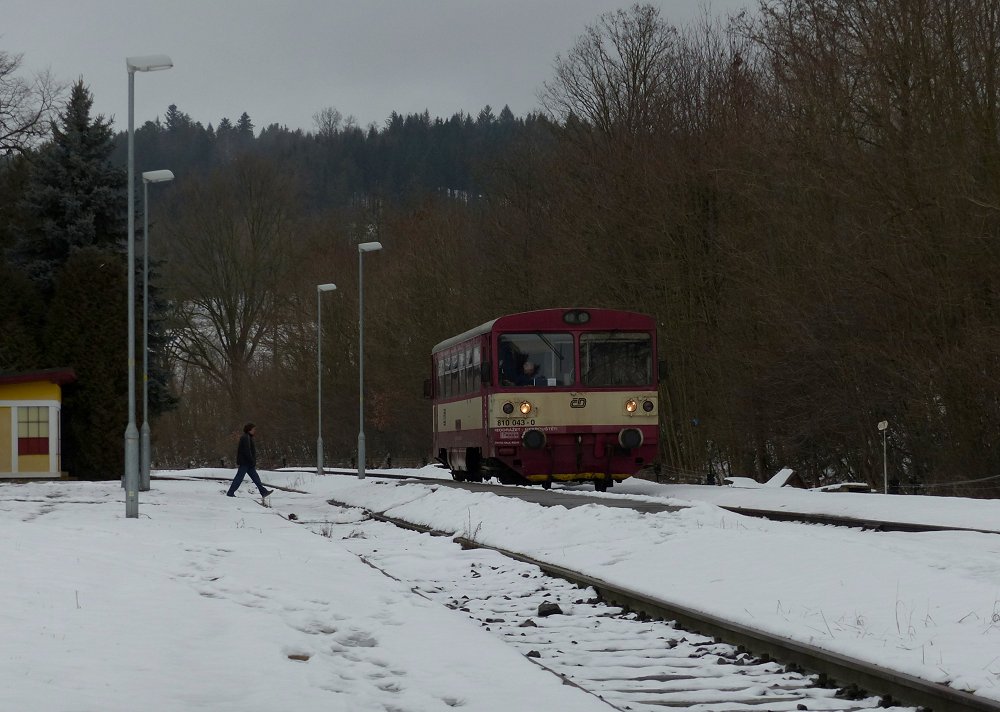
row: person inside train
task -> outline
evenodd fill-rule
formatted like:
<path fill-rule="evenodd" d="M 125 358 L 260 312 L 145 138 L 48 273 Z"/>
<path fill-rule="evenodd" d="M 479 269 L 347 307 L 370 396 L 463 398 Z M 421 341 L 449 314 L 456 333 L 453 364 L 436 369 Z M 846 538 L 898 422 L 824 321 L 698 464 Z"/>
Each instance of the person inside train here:
<path fill-rule="evenodd" d="M 543 386 L 547 384 L 547 379 L 542 376 L 537 366 L 534 362 L 527 360 L 522 367 L 522 371 L 517 380 L 517 385 L 522 386 Z"/>
<path fill-rule="evenodd" d="M 517 366 L 518 359 L 510 343 L 504 339 L 501 339 L 499 347 L 500 352 L 499 365 L 499 378 L 501 386 L 510 386 L 515 385 L 519 377 L 519 370 Z"/>

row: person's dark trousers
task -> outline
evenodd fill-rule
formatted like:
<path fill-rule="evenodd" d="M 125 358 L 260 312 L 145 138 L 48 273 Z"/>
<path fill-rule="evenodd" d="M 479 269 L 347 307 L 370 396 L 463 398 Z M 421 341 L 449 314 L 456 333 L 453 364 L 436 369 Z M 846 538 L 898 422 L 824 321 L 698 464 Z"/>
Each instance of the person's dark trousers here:
<path fill-rule="evenodd" d="M 258 474 L 255 468 L 243 465 L 240 465 L 227 493 L 227 495 L 234 495 L 241 484 L 245 475 L 249 474 L 250 478 L 257 487 L 263 497 L 266 490 L 263 486 Z"/>

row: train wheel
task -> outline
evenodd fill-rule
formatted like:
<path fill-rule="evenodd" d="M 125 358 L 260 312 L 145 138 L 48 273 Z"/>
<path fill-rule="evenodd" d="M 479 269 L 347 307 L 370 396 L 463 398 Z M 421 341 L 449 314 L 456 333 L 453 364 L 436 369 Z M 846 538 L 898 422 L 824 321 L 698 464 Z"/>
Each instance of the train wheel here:
<path fill-rule="evenodd" d="M 600 492 L 607 492 L 607 481 L 603 479 L 600 480 L 595 480 L 594 483 L 595 491 Z"/>
<path fill-rule="evenodd" d="M 543 489 L 547 490 L 551 489 L 552 482 L 551 479 L 546 479 L 542 484 Z"/>

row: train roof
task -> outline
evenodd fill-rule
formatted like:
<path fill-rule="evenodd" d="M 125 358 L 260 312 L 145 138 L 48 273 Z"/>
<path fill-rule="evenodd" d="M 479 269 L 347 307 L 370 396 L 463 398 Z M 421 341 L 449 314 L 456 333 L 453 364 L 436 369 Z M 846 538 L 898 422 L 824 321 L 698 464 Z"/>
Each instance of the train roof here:
<path fill-rule="evenodd" d="M 602 308 L 588 308 L 570 307 L 537 310 L 506 315 L 493 319 L 439 343 L 432 348 L 432 354 L 477 336 L 499 329 L 518 329 L 522 328 L 541 329 L 555 329 L 580 328 L 581 324 L 569 322 L 566 316 L 585 312 L 588 316 L 587 327 L 594 329 L 650 329 L 654 324 L 653 317 L 636 312 Z"/>

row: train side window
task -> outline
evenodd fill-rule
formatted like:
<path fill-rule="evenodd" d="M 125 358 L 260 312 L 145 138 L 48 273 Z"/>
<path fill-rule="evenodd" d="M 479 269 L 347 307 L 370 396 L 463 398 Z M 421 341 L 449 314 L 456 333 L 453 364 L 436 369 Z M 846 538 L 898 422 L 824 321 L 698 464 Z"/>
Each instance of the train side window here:
<path fill-rule="evenodd" d="M 476 378 L 475 367 L 473 361 L 473 353 L 472 349 L 468 349 L 465 354 L 465 361 L 464 376 L 465 382 L 465 393 L 470 394 L 479 388 Z"/>
<path fill-rule="evenodd" d="M 451 354 L 449 380 L 450 395 L 455 396 L 460 395 L 461 391 L 460 389 L 459 378 L 460 374 L 458 366 L 458 353 Z"/>
<path fill-rule="evenodd" d="M 491 382 L 490 365 L 488 361 L 482 361 L 481 345 L 475 345 L 472 352 L 473 366 L 472 374 L 474 382 L 473 391 L 477 392 L 481 389 L 483 385 L 489 385 Z"/>

